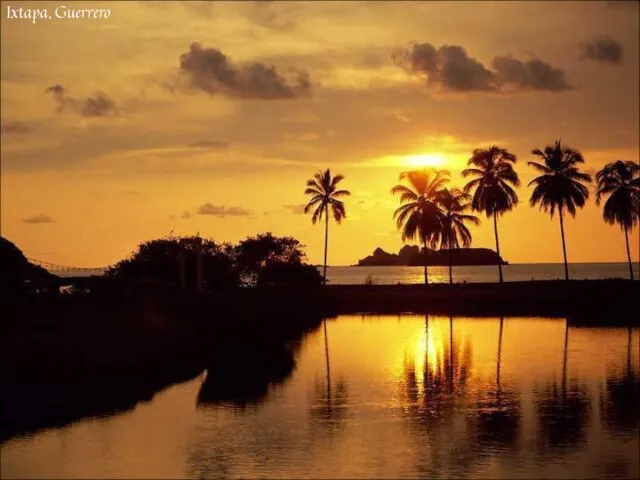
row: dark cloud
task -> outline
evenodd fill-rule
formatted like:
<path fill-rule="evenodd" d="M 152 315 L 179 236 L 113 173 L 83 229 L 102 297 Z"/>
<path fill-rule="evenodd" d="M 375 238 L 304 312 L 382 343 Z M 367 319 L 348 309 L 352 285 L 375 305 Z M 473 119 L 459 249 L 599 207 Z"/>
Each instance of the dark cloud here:
<path fill-rule="evenodd" d="M 487 91 L 496 90 L 493 80 L 493 74 L 480 62 L 468 56 L 463 47 L 452 45 L 444 45 L 437 49 L 430 43 L 414 44 L 410 50 L 392 54 L 395 63 L 403 68 L 411 75 L 424 76 L 429 85 L 439 85 L 445 89 L 458 92 Z"/>
<path fill-rule="evenodd" d="M 557 92 L 574 89 L 567 83 L 564 71 L 554 67 L 539 59 L 535 58 L 523 61 L 514 58 L 508 55 L 494 57 L 492 64 L 495 71 L 496 82 L 502 87 L 505 86 L 518 90 L 526 90 L 549 91 Z"/>
<path fill-rule="evenodd" d="M 31 131 L 31 128 L 19 121 L 14 121 L 6 122 L 2 121 L 0 125 L 0 132 L 4 134 L 15 133 L 27 133 Z"/>
<path fill-rule="evenodd" d="M 291 204 L 287 205 L 283 205 L 284 208 L 290 210 L 291 213 L 296 214 L 304 214 L 305 204 Z"/>
<path fill-rule="evenodd" d="M 51 93 L 57 105 L 56 113 L 61 113 L 68 111 L 86 117 L 102 117 L 118 115 L 119 110 L 114 100 L 110 98 L 107 94 L 101 91 L 96 91 L 93 95 L 83 98 L 77 98 L 69 96 L 66 89 L 61 84 L 56 84 L 46 89 L 46 93 Z"/>
<path fill-rule="evenodd" d="M 252 214 L 251 211 L 241 207 L 230 206 L 230 207 L 224 205 L 220 206 L 213 205 L 213 204 L 209 202 L 202 205 L 197 209 L 196 213 L 199 215 L 211 215 L 220 217 L 233 216 L 248 216 Z"/>
<path fill-rule="evenodd" d="M 640 5 L 640 1 L 636 0 L 609 0 L 605 2 L 607 6 L 613 8 L 625 7 L 630 8 L 636 8 Z"/>
<path fill-rule="evenodd" d="M 138 193 L 140 192 L 133 190 L 126 190 L 124 193 L 127 195 L 132 195 L 132 196 L 140 194 Z"/>
<path fill-rule="evenodd" d="M 189 51 L 180 56 L 180 73 L 185 85 L 169 86 L 174 91 L 183 86 L 190 91 L 200 91 L 213 95 L 219 94 L 242 99 L 291 99 L 310 94 L 311 84 L 309 75 L 306 71 L 290 69 L 287 78 L 278 72 L 274 66 L 268 66 L 259 62 L 250 62 L 236 65 L 232 63 L 230 59 L 218 49 L 204 47 L 195 42 L 190 45 Z"/>
<path fill-rule="evenodd" d="M 41 214 L 37 215 L 35 215 L 27 218 L 23 220 L 24 223 L 33 224 L 39 224 L 54 223 L 54 222 L 53 218 L 47 215 Z"/>
<path fill-rule="evenodd" d="M 188 219 L 192 218 L 193 215 L 188 211 L 185 210 L 181 215 L 180 218 L 183 219 Z"/>
<path fill-rule="evenodd" d="M 581 45 L 581 50 L 580 60 L 591 60 L 603 63 L 619 64 L 622 63 L 622 53 L 623 49 L 621 43 L 610 37 L 605 36 L 593 38 Z"/>
<path fill-rule="evenodd" d="M 392 54 L 393 61 L 411 75 L 424 77 L 428 85 L 441 87 L 445 90 L 456 92 L 496 92 L 527 90 L 564 91 L 572 88 L 566 81 L 564 71 L 554 67 L 537 58 L 523 61 L 507 55 L 494 57 L 491 69 L 487 68 L 478 60 L 469 56 L 463 47 L 455 45 L 444 45 L 438 48 L 428 43 L 413 44 L 411 49 Z"/>
<path fill-rule="evenodd" d="M 190 147 L 199 148 L 205 148 L 224 149 L 230 147 L 229 143 L 221 141 L 211 140 L 200 140 L 189 145 Z"/>
<path fill-rule="evenodd" d="M 275 3 L 271 0 L 260 0 L 249 3 L 250 7 L 248 13 L 248 18 L 254 23 L 267 29 L 286 32 L 294 29 L 300 19 L 300 15 L 296 9 L 297 5 L 286 2 L 281 2 Z"/>

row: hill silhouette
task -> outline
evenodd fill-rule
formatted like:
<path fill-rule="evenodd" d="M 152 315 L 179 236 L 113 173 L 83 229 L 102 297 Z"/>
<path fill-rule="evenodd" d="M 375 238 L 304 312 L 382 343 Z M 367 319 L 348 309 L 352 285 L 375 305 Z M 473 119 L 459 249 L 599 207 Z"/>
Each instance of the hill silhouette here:
<path fill-rule="evenodd" d="M 41 267 L 33 264 L 29 262 L 23 253 L 15 244 L 3 237 L 0 237 L 0 263 L 2 266 L 2 274 L 0 277 L 0 282 L 3 297 L 8 297 L 19 292 L 23 292 L 28 289 L 26 285 L 45 285 L 59 278 Z"/>
<path fill-rule="evenodd" d="M 379 247 L 374 250 L 373 254 L 364 258 L 359 260 L 356 266 L 420 266 L 424 264 L 423 250 L 416 246 L 412 246 L 406 245 L 401 248 L 398 254 L 388 253 Z M 499 263 L 504 264 L 508 263 L 494 252 L 493 250 L 484 248 L 461 248 L 451 250 L 451 255 L 452 265 L 456 266 L 463 265 L 495 265 Z M 443 266 L 449 266 L 449 250 L 436 250 L 428 249 L 428 265 Z"/>

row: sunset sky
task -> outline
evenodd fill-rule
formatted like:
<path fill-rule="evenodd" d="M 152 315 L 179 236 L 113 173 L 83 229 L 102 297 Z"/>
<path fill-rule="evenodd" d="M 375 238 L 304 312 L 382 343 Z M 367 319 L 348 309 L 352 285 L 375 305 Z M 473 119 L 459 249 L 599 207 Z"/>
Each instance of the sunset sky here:
<path fill-rule="evenodd" d="M 18 245 L 27 256 L 64 265 L 93 267 L 112 264 L 130 253 L 140 242 L 169 234 L 199 234 L 220 241 L 234 241 L 264 231 L 293 236 L 305 243 L 310 262 L 322 262 L 323 230 L 302 213 L 304 182 L 322 167 L 345 175 L 347 220 L 330 230 L 329 264 L 348 265 L 371 253 L 376 246 L 396 252 L 402 244 L 391 216 L 399 201 L 389 193 L 400 172 L 424 162 L 452 170 L 452 185 L 463 186 L 459 173 L 474 148 L 498 144 L 518 155 L 520 206 L 500 219 L 501 253 L 511 263 L 562 262 L 559 221 L 529 206 L 532 151 L 559 139 L 584 153 L 588 174 L 617 159 L 639 161 L 639 15 L 637 2 L 428 2 L 131 2 L 72 2 L 68 8 L 110 8 L 109 19 L 65 19 L 37 20 L 8 18 L 7 8 L 47 8 L 52 15 L 59 2 L 2 2 L 1 47 L 1 234 Z M 586 208 L 566 224 L 569 262 L 627 261 L 621 229 L 605 224 L 592 196 Z M 475 247 L 494 248 L 493 227 L 486 219 L 472 230 Z M 638 229 L 631 237 L 633 259 L 639 259 Z"/>

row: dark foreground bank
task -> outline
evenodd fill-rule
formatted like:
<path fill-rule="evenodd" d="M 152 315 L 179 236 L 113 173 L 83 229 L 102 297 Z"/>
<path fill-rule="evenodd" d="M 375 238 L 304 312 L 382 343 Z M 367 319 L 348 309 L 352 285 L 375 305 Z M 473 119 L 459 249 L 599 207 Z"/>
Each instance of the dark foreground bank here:
<path fill-rule="evenodd" d="M 520 315 L 566 317 L 573 324 L 615 326 L 640 324 L 639 306 L 640 281 L 613 280 L 537 281 L 513 282 L 504 283 L 434 284 L 427 287 L 423 285 L 344 285 L 328 286 L 326 290 L 327 300 L 333 314 L 354 313 L 427 313 L 447 315 L 492 316 L 516 316 Z"/>
<path fill-rule="evenodd" d="M 133 408 L 138 402 L 149 400 L 161 389 L 208 371 L 204 401 L 216 401 L 216 385 L 225 385 L 226 390 L 249 388 L 266 389 L 274 370 L 283 376 L 294 369 L 294 345 L 306 332 L 320 325 L 321 317 L 317 294 L 271 295 L 265 291 L 228 292 L 218 295 L 203 295 L 156 285 L 132 284 L 94 284 L 91 294 L 37 299 L 2 305 L 0 325 L 2 410 L 0 420 L 0 441 L 38 429 L 64 425 L 84 417 L 99 416 Z M 247 379 L 252 385 L 247 388 L 242 382 Z"/>

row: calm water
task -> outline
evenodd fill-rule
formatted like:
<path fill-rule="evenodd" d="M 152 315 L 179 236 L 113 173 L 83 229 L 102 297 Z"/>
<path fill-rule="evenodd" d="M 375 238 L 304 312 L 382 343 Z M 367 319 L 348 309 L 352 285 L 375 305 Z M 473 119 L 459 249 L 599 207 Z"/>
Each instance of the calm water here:
<path fill-rule="evenodd" d="M 423 266 L 405 267 L 366 267 L 334 266 L 327 268 L 327 277 L 330 284 L 342 284 L 361 285 L 365 283 L 370 275 L 372 282 L 378 284 L 408 284 L 424 282 Z M 504 281 L 548 280 L 557 279 L 564 279 L 564 265 L 559 263 L 553 264 L 513 264 L 503 266 Z M 569 265 L 570 275 L 572 279 L 588 279 L 629 278 L 628 263 L 576 263 Z M 460 266 L 453 268 L 454 282 L 498 282 L 497 266 Z M 449 283 L 448 267 L 429 266 L 429 281 L 435 283 Z M 51 271 L 61 277 L 80 276 L 87 275 L 82 271 Z M 634 266 L 634 275 L 637 280 L 640 276 L 640 265 L 636 262 Z"/>
<path fill-rule="evenodd" d="M 370 275 L 374 284 L 402 284 L 424 283 L 423 267 L 419 266 L 411 267 L 328 267 L 327 277 L 330 284 L 364 284 Z M 503 266 L 504 281 L 518 281 L 564 279 L 564 264 L 512 264 Z M 577 263 L 569 265 L 570 277 L 574 279 L 588 279 L 629 278 L 628 263 Z M 453 282 L 498 282 L 498 266 L 460 266 L 453 268 Z M 435 283 L 449 283 L 449 267 L 429 266 L 429 281 Z M 640 266 L 637 262 L 634 266 L 635 278 L 639 278 Z"/>
<path fill-rule="evenodd" d="M 639 329 L 565 328 L 564 320 L 519 318 L 483 319 L 429 317 L 428 325 L 424 316 L 343 316 L 327 322 L 327 344 L 322 328 L 308 335 L 296 349 L 296 368 L 280 383 L 272 385 L 261 395 L 222 401 L 203 394 L 205 376 L 169 388 L 129 412 L 103 418 L 81 420 L 72 425 L 11 440 L 1 446 L 2 477 L 92 478 L 141 477 L 398 478 L 402 477 L 543 478 L 638 478 L 640 472 L 638 456 L 640 416 Z"/>

